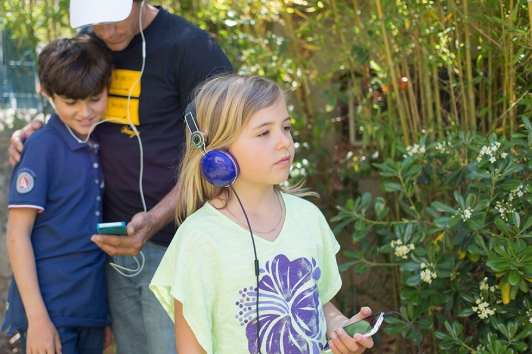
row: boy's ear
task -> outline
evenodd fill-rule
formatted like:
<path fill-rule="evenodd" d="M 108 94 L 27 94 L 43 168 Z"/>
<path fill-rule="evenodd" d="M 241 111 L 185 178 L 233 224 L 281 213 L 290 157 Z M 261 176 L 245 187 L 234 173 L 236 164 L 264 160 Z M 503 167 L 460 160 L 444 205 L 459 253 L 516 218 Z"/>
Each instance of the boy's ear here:
<path fill-rule="evenodd" d="M 45 97 L 51 106 L 56 112 L 57 110 L 54 103 L 53 98 L 54 100 L 54 96 L 53 94 L 51 95 L 46 92 L 47 91 L 42 90 L 41 92 Z"/>

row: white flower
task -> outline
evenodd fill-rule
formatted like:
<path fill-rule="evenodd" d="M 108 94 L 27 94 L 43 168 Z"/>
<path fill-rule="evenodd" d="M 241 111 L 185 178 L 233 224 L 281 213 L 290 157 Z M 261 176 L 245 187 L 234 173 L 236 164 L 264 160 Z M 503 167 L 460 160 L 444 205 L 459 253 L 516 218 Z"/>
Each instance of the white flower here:
<path fill-rule="evenodd" d="M 425 146 L 420 146 L 419 144 L 415 144 L 411 146 L 409 146 L 406 148 L 408 156 L 418 155 L 422 155 L 425 154 L 426 150 Z M 405 157 L 406 157 L 406 155 L 402 155 Z"/>
<path fill-rule="evenodd" d="M 432 283 L 431 272 L 431 271 L 427 269 L 428 270 L 423 270 L 420 274 L 422 280 L 427 283 L 431 284 Z"/>
<path fill-rule="evenodd" d="M 432 279 L 436 279 L 437 278 L 437 274 L 434 270 L 434 265 L 431 263 L 427 265 L 425 263 L 421 263 L 421 269 L 426 268 L 426 269 L 421 271 L 420 276 L 422 280 L 423 281 L 429 284 L 433 283 L 432 282 Z"/>
<path fill-rule="evenodd" d="M 409 258 L 407 256 L 410 251 L 416 248 L 415 247 L 413 244 L 409 244 L 407 245 L 397 245 L 394 250 L 394 252 L 395 256 L 399 258 L 405 259 Z"/>
<path fill-rule="evenodd" d="M 464 210 L 458 208 L 457 213 L 459 217 L 461 217 L 464 222 L 471 218 L 472 214 L 472 208 L 468 208 Z"/>
<path fill-rule="evenodd" d="M 475 303 L 479 306 L 473 306 L 472 309 L 481 319 L 485 319 L 492 315 L 494 315 L 496 310 L 493 308 L 489 308 L 490 304 L 484 300 L 481 295 L 480 300 L 478 297 Z"/>
<path fill-rule="evenodd" d="M 487 283 L 487 277 L 485 278 L 480 282 L 480 287 L 479 285 L 480 290 L 489 290 L 489 287 Z"/>

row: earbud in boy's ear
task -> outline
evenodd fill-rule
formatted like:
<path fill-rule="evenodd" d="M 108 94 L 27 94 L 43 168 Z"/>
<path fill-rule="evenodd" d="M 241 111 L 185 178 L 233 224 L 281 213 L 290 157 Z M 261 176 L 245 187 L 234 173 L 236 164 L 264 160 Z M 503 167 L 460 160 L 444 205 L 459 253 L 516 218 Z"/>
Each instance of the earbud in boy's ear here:
<path fill-rule="evenodd" d="M 208 182 L 218 187 L 226 187 L 230 185 L 237 179 L 239 172 L 239 167 L 237 161 L 229 151 L 225 150 L 217 150 L 207 151 L 205 148 L 205 138 L 203 134 L 199 129 L 196 118 L 196 112 L 195 99 L 187 105 L 185 112 L 185 121 L 191 134 L 191 142 L 192 146 L 199 149 L 203 155 L 201 162 L 201 172 Z"/>
<path fill-rule="evenodd" d="M 44 94 L 44 95 L 48 102 L 55 112 L 57 112 L 57 110 L 52 98 L 52 97 L 47 94 Z"/>

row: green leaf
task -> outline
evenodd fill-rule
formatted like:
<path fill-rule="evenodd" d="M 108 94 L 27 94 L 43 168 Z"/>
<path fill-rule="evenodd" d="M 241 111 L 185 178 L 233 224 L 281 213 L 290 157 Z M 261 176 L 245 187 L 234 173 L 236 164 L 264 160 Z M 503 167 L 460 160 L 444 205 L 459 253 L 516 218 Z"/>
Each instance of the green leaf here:
<path fill-rule="evenodd" d="M 518 239 L 514 241 L 513 246 L 514 251 L 520 253 L 528 249 L 528 247 L 527 243 L 523 240 Z"/>
<path fill-rule="evenodd" d="M 465 210 L 466 208 L 465 202 L 464 199 L 460 193 L 461 192 L 455 191 L 454 194 L 455 199 L 462 210 Z"/>
<path fill-rule="evenodd" d="M 355 272 L 358 274 L 364 274 L 371 266 L 367 264 L 363 263 L 355 267 Z"/>
<path fill-rule="evenodd" d="M 356 261 L 350 261 L 339 265 L 338 268 L 340 272 L 346 271 L 347 269 L 352 268 L 350 267 L 358 262 Z"/>
<path fill-rule="evenodd" d="M 468 307 L 469 308 L 464 308 L 463 310 L 458 313 L 458 317 L 462 317 L 463 318 L 468 317 L 474 314 L 474 310 L 473 312 L 472 308 Z"/>
<path fill-rule="evenodd" d="M 495 224 L 502 234 L 507 235 L 509 235 L 511 232 L 511 228 L 507 225 L 505 221 L 504 221 L 500 218 L 496 218 L 495 220 Z"/>
<path fill-rule="evenodd" d="M 521 279 L 521 277 L 518 272 L 517 270 L 513 270 L 509 273 L 508 278 L 508 280 L 511 285 L 518 285 Z"/>
<path fill-rule="evenodd" d="M 364 252 L 362 251 L 355 252 L 349 251 L 344 251 L 342 254 L 346 257 L 351 258 L 357 260 L 364 259 Z"/>
<path fill-rule="evenodd" d="M 522 180 L 512 179 L 510 180 L 505 181 L 500 185 L 504 190 L 509 191 L 511 191 L 517 189 L 521 184 L 522 186 Z"/>
<path fill-rule="evenodd" d="M 455 209 L 448 205 L 438 201 L 436 201 L 431 204 L 431 207 L 435 209 L 440 212 L 443 212 L 456 213 L 456 209 Z"/>
<path fill-rule="evenodd" d="M 383 190 L 388 193 L 400 191 L 402 190 L 402 188 L 399 184 L 392 182 L 384 182 L 383 185 Z"/>
<path fill-rule="evenodd" d="M 381 214 L 384 210 L 386 205 L 385 199 L 381 197 L 377 197 L 374 201 L 374 207 L 375 213 L 378 218 L 381 218 Z"/>
<path fill-rule="evenodd" d="M 420 284 L 421 283 L 421 279 L 420 274 L 416 274 L 406 279 L 406 285 L 414 287 Z"/>
<path fill-rule="evenodd" d="M 444 227 L 448 227 L 450 220 L 451 222 L 452 217 L 441 217 L 439 218 L 434 220 L 434 225 L 444 228 Z"/>
<path fill-rule="evenodd" d="M 465 301 L 471 304 L 474 304 L 476 300 L 471 294 L 463 292 L 460 292 L 460 297 Z"/>
<path fill-rule="evenodd" d="M 469 219 L 467 222 L 469 226 L 473 231 L 477 231 L 481 229 L 484 225 L 483 221 L 480 219 Z"/>
<path fill-rule="evenodd" d="M 361 198 L 361 209 L 365 212 L 368 208 L 371 202 L 372 198 L 372 197 L 371 193 L 367 192 L 363 194 Z"/>
<path fill-rule="evenodd" d="M 504 336 L 508 338 L 510 337 L 509 332 L 505 325 L 503 323 L 499 323 L 497 327 L 497 328 Z"/>
<path fill-rule="evenodd" d="M 435 331 L 434 334 L 435 337 L 442 340 L 450 338 L 446 333 L 439 331 Z"/>
<path fill-rule="evenodd" d="M 409 262 L 407 263 L 402 265 L 400 268 L 401 271 L 413 271 L 418 270 L 420 269 L 420 265 L 417 263 L 413 262 Z"/>
<path fill-rule="evenodd" d="M 527 218 L 526 218 L 523 226 L 522 231 L 525 231 L 526 230 L 532 226 L 532 216 L 531 216 Z"/>
<path fill-rule="evenodd" d="M 527 344 L 522 342 L 512 342 L 512 346 L 517 350 L 520 352 L 524 352 L 529 348 Z"/>
<path fill-rule="evenodd" d="M 520 215 L 516 212 L 514 212 L 510 214 L 510 218 L 512 222 L 515 226 L 519 228 L 520 224 Z"/>

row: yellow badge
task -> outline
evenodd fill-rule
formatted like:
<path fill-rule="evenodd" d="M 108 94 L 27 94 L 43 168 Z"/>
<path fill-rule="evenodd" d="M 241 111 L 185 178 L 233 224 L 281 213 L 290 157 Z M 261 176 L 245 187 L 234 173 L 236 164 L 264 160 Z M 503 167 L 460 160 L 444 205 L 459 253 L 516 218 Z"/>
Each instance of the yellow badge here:
<path fill-rule="evenodd" d="M 139 105 L 139 99 L 141 91 L 140 71 L 125 70 L 121 69 L 117 69 L 113 71 L 106 113 L 104 119 L 112 123 L 125 124 L 131 123 L 137 126 L 140 124 L 138 111 Z"/>

